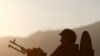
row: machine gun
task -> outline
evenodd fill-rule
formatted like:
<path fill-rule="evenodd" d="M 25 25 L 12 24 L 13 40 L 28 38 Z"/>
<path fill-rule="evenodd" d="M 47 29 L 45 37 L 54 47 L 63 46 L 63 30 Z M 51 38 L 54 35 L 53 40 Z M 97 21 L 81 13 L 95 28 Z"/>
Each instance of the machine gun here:
<path fill-rule="evenodd" d="M 10 41 L 12 40 L 8 41 L 13 44 L 14 45 L 15 45 L 21 49 L 18 49 L 10 44 L 7 46 L 12 48 L 23 54 L 27 54 L 27 56 L 46 56 L 47 54 L 40 48 L 35 48 L 31 49 L 29 48 L 27 49 L 19 45 L 15 42 L 15 38 L 14 41 Z"/>
<path fill-rule="evenodd" d="M 15 47 L 14 47 L 10 44 L 7 46 L 10 47 L 14 49 L 23 54 L 27 53 L 27 49 L 19 45 L 15 42 L 15 38 L 14 41 L 12 41 L 10 40 L 9 42 L 19 47 L 20 49 L 20 50 Z"/>

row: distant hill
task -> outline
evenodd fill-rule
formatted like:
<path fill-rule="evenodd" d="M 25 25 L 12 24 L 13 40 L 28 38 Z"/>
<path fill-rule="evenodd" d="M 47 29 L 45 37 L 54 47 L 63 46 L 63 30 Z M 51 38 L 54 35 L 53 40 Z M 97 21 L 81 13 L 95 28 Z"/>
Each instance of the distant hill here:
<path fill-rule="evenodd" d="M 31 34 L 26 38 L 22 38 L 12 37 L 0 38 L 0 50 L 1 48 L 0 52 L 0 56 L 25 56 L 21 54 L 20 53 L 12 49 L 7 47 L 9 43 L 9 40 L 13 40 L 13 38 L 16 38 L 16 42 L 21 45 L 25 47 L 26 48 L 40 47 L 41 48 L 50 55 L 57 47 L 59 44 L 60 46 L 60 38 L 59 33 L 64 29 L 60 30 L 54 30 L 42 31 L 38 31 L 35 33 Z M 75 42 L 79 44 L 81 36 L 83 31 L 85 30 L 89 31 L 92 41 L 94 50 L 95 50 L 95 56 L 100 56 L 100 52 L 99 54 L 100 50 L 100 43 L 99 45 L 100 41 L 100 22 L 96 22 L 96 23 L 81 27 L 73 29 L 76 33 L 77 35 L 77 42 Z"/>

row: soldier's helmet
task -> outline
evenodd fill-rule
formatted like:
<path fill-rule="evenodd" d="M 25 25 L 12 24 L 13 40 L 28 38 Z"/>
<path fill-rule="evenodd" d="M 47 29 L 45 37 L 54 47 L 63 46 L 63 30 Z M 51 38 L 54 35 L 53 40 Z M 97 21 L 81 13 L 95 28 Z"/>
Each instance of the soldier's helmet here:
<path fill-rule="evenodd" d="M 70 29 L 65 29 L 58 35 L 62 36 L 62 38 L 67 40 L 70 41 L 75 42 L 76 40 L 76 35 L 74 31 Z"/>

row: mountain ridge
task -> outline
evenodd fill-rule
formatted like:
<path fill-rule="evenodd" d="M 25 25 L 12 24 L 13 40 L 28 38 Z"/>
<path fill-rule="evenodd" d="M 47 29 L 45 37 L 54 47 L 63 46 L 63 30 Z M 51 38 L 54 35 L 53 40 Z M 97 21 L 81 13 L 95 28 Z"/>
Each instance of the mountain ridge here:
<path fill-rule="evenodd" d="M 1 53 L 0 51 L 0 56 L 16 56 L 14 55 L 19 56 L 25 56 L 16 51 L 10 48 L 7 48 L 8 44 L 9 44 L 9 40 L 14 40 L 12 39 L 16 38 L 16 43 L 17 43 L 22 46 L 26 48 L 40 47 L 42 49 L 49 54 L 47 55 L 49 56 L 57 47 L 58 46 L 60 45 L 60 38 L 59 33 L 64 29 L 60 30 L 53 30 L 43 31 L 39 31 L 29 35 L 29 36 L 26 37 L 28 38 L 23 38 L 13 37 L 9 36 L 4 38 L 0 38 L 0 48 L 2 51 Z M 77 36 L 77 42 L 75 42 L 79 44 L 80 42 L 81 37 L 82 33 L 82 32 L 86 30 L 87 31 L 89 31 L 92 41 L 94 52 L 95 50 L 95 56 L 99 56 L 100 55 L 99 51 L 100 53 L 100 43 L 99 45 L 100 39 L 100 33 L 99 35 L 100 31 L 100 21 L 98 22 L 97 22 L 93 24 L 86 26 L 81 27 L 73 29 L 71 30 L 74 30 Z M 13 54 L 8 54 L 10 53 L 11 53 Z M 6 52 L 7 54 L 5 54 Z"/>

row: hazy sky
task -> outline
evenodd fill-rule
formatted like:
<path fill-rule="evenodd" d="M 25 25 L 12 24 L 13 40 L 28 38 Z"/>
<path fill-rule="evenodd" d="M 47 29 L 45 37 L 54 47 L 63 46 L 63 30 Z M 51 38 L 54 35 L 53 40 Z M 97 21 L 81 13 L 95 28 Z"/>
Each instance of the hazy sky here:
<path fill-rule="evenodd" d="M 85 25 L 90 24 L 92 23 L 100 20 L 100 0 L 0 0 L 0 36 L 9 36 L 7 35 L 16 36 L 20 36 L 22 37 L 27 36 L 33 32 L 38 31 L 36 30 L 54 29 L 69 28 L 79 27 Z"/>

